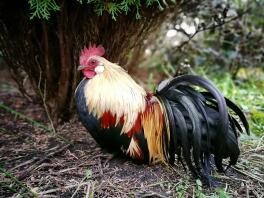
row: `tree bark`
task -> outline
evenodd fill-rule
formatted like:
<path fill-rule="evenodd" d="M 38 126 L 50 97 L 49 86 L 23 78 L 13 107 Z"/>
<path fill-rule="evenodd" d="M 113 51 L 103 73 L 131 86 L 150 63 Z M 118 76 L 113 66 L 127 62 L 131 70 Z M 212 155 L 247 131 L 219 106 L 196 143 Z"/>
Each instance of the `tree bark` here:
<path fill-rule="evenodd" d="M 120 14 L 115 22 L 108 13 L 104 12 L 101 16 L 97 16 L 92 7 L 88 4 L 82 5 L 75 0 L 62 0 L 59 12 L 52 15 L 49 21 L 44 21 L 37 19 L 29 20 L 29 9 L 27 4 L 23 1 L 2 1 L 0 4 L 0 50 L 3 54 L 3 57 L 17 81 L 22 92 L 26 92 L 21 83 L 25 77 L 28 77 L 33 88 L 36 94 L 33 99 L 36 101 L 41 101 L 39 91 L 46 94 L 45 101 L 48 106 L 52 116 L 55 121 L 60 119 L 65 120 L 69 118 L 74 108 L 74 92 L 77 85 L 80 80 L 80 75 L 76 69 L 78 65 L 80 52 L 83 47 L 92 44 L 102 44 L 106 50 L 106 58 L 121 65 L 126 66 L 128 59 L 128 55 L 132 49 L 144 51 L 143 42 L 151 35 L 158 31 L 160 26 L 164 21 L 168 20 L 171 12 L 177 13 L 178 7 L 176 4 L 162 12 L 155 7 L 142 8 L 141 13 L 142 17 L 139 21 L 135 17 L 136 10 L 131 10 L 129 15 Z M 133 55 L 136 57 L 140 58 L 141 52 Z M 137 65 L 137 60 L 132 60 L 133 65 Z"/>

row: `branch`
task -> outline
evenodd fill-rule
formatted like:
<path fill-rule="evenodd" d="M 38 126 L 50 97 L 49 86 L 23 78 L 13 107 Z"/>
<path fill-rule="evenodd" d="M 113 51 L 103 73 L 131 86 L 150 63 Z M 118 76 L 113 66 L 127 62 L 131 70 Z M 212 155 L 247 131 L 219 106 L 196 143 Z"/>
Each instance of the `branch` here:
<path fill-rule="evenodd" d="M 238 19 L 239 18 L 243 16 L 243 15 L 248 13 L 249 9 L 246 10 L 240 13 L 236 16 L 227 20 L 221 21 L 215 21 L 214 23 L 207 26 L 199 26 L 193 34 L 188 34 L 184 29 L 180 28 L 181 29 L 175 28 L 173 29 L 182 33 L 189 38 L 187 40 L 183 42 L 172 51 L 172 53 L 174 53 L 181 49 L 184 46 L 190 42 L 198 33 L 213 29 L 220 27 L 226 24 Z M 218 23 L 215 23 L 216 22 Z"/>
<path fill-rule="evenodd" d="M 51 118 L 50 112 L 46 103 L 46 80 L 44 80 L 44 87 L 43 94 L 41 89 L 40 85 L 41 87 L 42 75 L 42 70 L 39 64 L 36 65 L 38 65 L 40 74 L 39 75 L 39 79 L 38 86 L 39 94 L 42 100 L 44 108 L 46 113 L 52 129 L 53 134 L 56 134 L 56 130 L 54 126 L 54 124 Z"/>

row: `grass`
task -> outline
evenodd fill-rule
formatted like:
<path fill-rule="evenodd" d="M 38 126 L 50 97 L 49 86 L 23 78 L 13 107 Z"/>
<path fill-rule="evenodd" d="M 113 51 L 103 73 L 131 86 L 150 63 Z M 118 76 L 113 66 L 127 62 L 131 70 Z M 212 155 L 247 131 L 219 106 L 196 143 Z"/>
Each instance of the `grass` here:
<path fill-rule="evenodd" d="M 215 70 L 213 71 L 202 67 L 198 67 L 194 72 L 191 68 L 190 71 L 197 75 L 202 76 L 210 80 L 220 89 L 224 96 L 228 98 L 237 104 L 245 113 L 249 121 L 249 123 L 252 134 L 263 138 L 264 132 L 264 71 L 259 68 L 251 68 L 247 69 L 243 68 L 239 70 L 236 80 L 232 79 L 232 76 L 227 71 Z M 157 67 L 159 68 L 149 68 L 150 72 L 149 78 L 147 80 L 147 85 L 148 89 L 154 91 L 155 89 L 155 84 L 152 82 L 156 75 L 160 75 L 162 73 L 166 74 L 167 76 L 171 78 L 171 74 L 167 74 L 167 70 Z M 158 70 L 160 74 L 157 74 L 156 70 Z M 212 66 L 211 68 L 216 68 Z"/>
<path fill-rule="evenodd" d="M 0 108 L 5 110 L 15 115 L 16 116 L 21 118 L 30 123 L 34 126 L 44 130 L 48 132 L 52 132 L 52 129 L 47 126 L 46 125 L 39 122 L 25 115 L 24 114 L 17 111 L 16 110 L 9 107 L 1 103 L 0 104 Z"/>
<path fill-rule="evenodd" d="M 14 193 L 18 194 L 18 196 L 23 197 L 37 197 L 37 194 L 30 189 L 25 183 L 20 181 L 11 173 L 0 166 L 0 173 L 2 173 L 6 179 L 5 181 L 1 181 L 0 183 L 0 187 Z"/>
<path fill-rule="evenodd" d="M 72 144 L 73 143 L 69 140 L 60 135 L 55 133 L 53 129 L 42 123 L 33 119 L 30 117 L 24 114 L 1 103 L 0 104 L 0 109 L 4 109 L 5 111 L 9 112 L 22 119 L 31 124 L 35 127 L 41 129 L 46 132 L 50 133 L 52 135 L 57 137 L 63 141 L 68 144 Z M 0 131 L 2 131 L 4 130 L 0 128 Z"/>
<path fill-rule="evenodd" d="M 225 96 L 233 101 L 241 107 L 243 111 L 249 119 L 250 128 L 252 133 L 261 138 L 264 134 L 264 76 L 264 72 L 257 69 L 256 73 L 247 72 L 246 68 L 241 70 L 238 74 L 237 80 L 233 80 L 229 73 L 224 73 L 220 72 L 216 73 L 210 73 L 203 70 L 198 70 L 198 73 L 212 80 Z M 249 73 L 246 77 L 245 73 Z M 258 73 L 258 75 L 254 74 Z"/>
<path fill-rule="evenodd" d="M 193 197 L 200 198 L 230 198 L 229 194 L 227 193 L 225 189 L 221 188 L 216 188 L 214 193 L 213 193 L 210 195 L 206 195 L 206 193 L 204 191 L 202 183 L 198 178 L 196 181 L 194 186 L 192 183 L 190 183 L 188 178 L 184 178 L 180 180 L 176 185 L 175 192 L 176 190 L 176 197 L 180 198 L 184 198 L 188 196 L 188 195 L 190 196 L 189 192 L 188 194 L 188 189 L 193 188 Z"/>
<path fill-rule="evenodd" d="M 76 189 L 72 195 L 71 198 L 75 197 L 75 196 L 80 189 L 80 187 L 84 184 L 87 179 L 89 183 L 88 184 L 87 190 L 86 193 L 86 197 L 93 197 L 94 192 L 93 191 L 93 187 L 91 190 L 91 184 L 92 184 L 94 183 L 90 180 L 92 177 L 92 170 L 88 170 L 90 169 L 86 170 L 85 175 L 79 183 Z"/>

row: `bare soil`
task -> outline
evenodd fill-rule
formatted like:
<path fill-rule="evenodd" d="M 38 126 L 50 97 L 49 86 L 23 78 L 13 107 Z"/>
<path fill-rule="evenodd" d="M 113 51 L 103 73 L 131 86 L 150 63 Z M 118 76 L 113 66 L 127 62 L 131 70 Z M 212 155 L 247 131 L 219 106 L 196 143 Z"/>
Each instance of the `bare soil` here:
<path fill-rule="evenodd" d="M 41 128 L 38 124 L 30 122 L 30 118 L 48 126 L 49 124 L 44 110 L 41 105 L 30 102 L 17 91 L 13 83 L 2 82 L 0 88 L 0 104 L 1 104 L 23 114 L 27 118 L 23 118 L 15 112 L 12 112 L 4 108 L 0 108 L 0 197 L 90 197 L 181 197 L 200 197 L 202 192 L 206 195 L 221 195 L 216 189 L 203 186 L 201 191 L 189 172 L 184 170 L 180 164 L 176 164 L 172 167 L 160 164 L 158 165 L 150 165 L 138 164 L 128 159 L 125 159 L 119 156 L 115 156 L 104 151 L 99 147 L 76 117 L 67 122 L 57 126 L 57 134 Z M 212 173 L 221 183 L 222 190 L 233 197 L 264 197 L 264 185 L 259 178 L 255 179 L 249 174 L 236 168 L 230 168 L 226 174 Z M 263 148 L 257 151 L 252 151 L 247 147 L 242 147 L 242 156 L 257 153 L 263 155 Z"/>

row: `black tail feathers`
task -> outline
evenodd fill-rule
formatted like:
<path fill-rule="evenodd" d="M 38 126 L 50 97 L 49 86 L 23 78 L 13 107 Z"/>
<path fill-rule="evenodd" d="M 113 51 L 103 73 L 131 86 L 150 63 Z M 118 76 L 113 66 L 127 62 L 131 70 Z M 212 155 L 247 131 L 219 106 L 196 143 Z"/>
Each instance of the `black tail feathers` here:
<path fill-rule="evenodd" d="M 249 129 L 247 120 L 240 108 L 232 102 L 224 97 L 218 89 L 209 81 L 201 77 L 190 75 L 184 75 L 168 80 L 162 82 L 157 89 L 156 94 L 166 110 L 170 131 L 171 140 L 170 144 L 169 155 L 171 159 L 170 162 L 174 162 L 175 154 L 177 154 L 179 159 L 183 158 L 188 167 L 194 175 L 210 183 L 211 179 L 209 175 L 211 168 L 211 159 L 214 155 L 214 162 L 219 171 L 223 171 L 222 162 L 223 158 L 230 158 L 230 165 L 236 164 L 240 152 L 237 139 L 238 135 L 238 131 L 243 132 L 242 127 L 249 135 Z M 208 92 L 199 92 L 192 87 L 194 85 L 205 89 Z M 228 107 L 233 111 L 232 114 L 228 112 Z M 238 122 L 237 117 L 240 119 Z"/>

